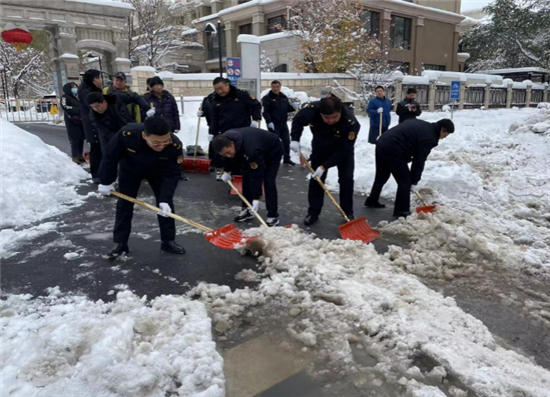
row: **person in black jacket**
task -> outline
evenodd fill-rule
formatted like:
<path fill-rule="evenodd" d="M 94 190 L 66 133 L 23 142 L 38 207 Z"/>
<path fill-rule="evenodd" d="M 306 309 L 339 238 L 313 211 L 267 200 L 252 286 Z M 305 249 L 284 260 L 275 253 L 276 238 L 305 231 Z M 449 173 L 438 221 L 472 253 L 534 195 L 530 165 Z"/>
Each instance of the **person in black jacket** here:
<path fill-rule="evenodd" d="M 178 132 L 181 128 L 179 111 L 175 97 L 171 93 L 164 89 L 164 85 L 162 79 L 157 76 L 150 79 L 149 83 L 151 87 L 151 90 L 143 96 L 145 102 L 149 104 L 150 108 L 154 108 L 157 114 L 159 114 L 169 123 L 172 132 Z"/>
<path fill-rule="evenodd" d="M 315 170 L 315 174 L 324 182 L 327 176 L 327 169 L 336 166 L 338 170 L 340 189 L 340 205 L 350 220 L 354 219 L 353 207 L 354 171 L 354 147 L 360 127 L 359 121 L 344 107 L 339 99 L 331 97 L 314 102 L 298 112 L 293 121 L 291 134 L 292 140 L 290 148 L 296 152 L 300 152 L 300 140 L 304 127 L 309 126 L 313 135 L 311 159 L 312 166 Z M 309 205 L 308 214 L 304 221 L 306 226 L 311 225 L 317 221 L 323 205 L 325 192 L 313 177 L 310 181 L 308 195 Z"/>
<path fill-rule="evenodd" d="M 61 99 L 61 107 L 63 110 L 65 124 L 71 148 L 71 156 L 74 163 L 81 164 L 85 164 L 86 160 L 83 156 L 83 149 L 85 137 L 80 108 L 80 104 L 77 98 L 78 86 L 76 83 L 71 82 L 65 84 L 63 87 L 64 94 Z"/>
<path fill-rule="evenodd" d="M 103 83 L 100 71 L 93 69 L 89 69 L 84 74 L 82 78 L 82 83 L 78 89 L 78 99 L 81 105 L 81 114 L 85 135 L 90 147 L 89 155 L 90 167 L 93 183 L 99 183 L 99 178 L 98 174 L 102 156 L 101 146 L 98 133 L 90 119 L 90 111 L 91 109 L 87 101 L 88 94 L 92 92 L 101 92 Z"/>
<path fill-rule="evenodd" d="M 288 117 L 288 113 L 295 112 L 294 108 L 290 103 L 287 96 L 281 92 L 281 84 L 278 80 L 274 80 L 271 84 L 271 90 L 267 95 L 262 98 L 263 116 L 268 126 L 268 130 L 276 133 L 283 143 L 284 151 L 284 158 L 283 163 L 289 165 L 296 165 L 290 158 L 290 137 L 287 123 Z"/>
<path fill-rule="evenodd" d="M 128 110 L 127 104 L 136 104 L 145 112 L 148 117 L 155 114 L 155 110 L 149 108 L 147 102 L 138 94 L 131 92 L 122 92 L 115 94 L 110 94 L 106 95 L 98 92 L 93 92 L 88 95 L 87 100 L 91 109 L 90 114 L 90 119 L 98 132 L 102 148 L 106 147 L 111 138 L 115 136 L 117 132 L 127 124 L 136 122 Z"/>
<path fill-rule="evenodd" d="M 118 169 L 119 175 L 119 192 L 136 199 L 143 178 L 147 180 L 156 198 L 157 205 L 162 211 L 158 218 L 161 237 L 161 249 L 174 254 L 185 254 L 185 249 L 174 241 L 176 233 L 174 219 L 166 216 L 174 211 L 173 197 L 179 180 L 183 158 L 182 143 L 175 135 L 170 133 L 170 126 L 163 117 L 154 116 L 147 119 L 144 124 L 138 123 L 132 123 L 127 125 L 117 133 L 104 150 L 104 156 L 100 169 L 100 175 L 101 183 L 97 189 L 101 194 L 108 195 L 113 191 Z M 114 241 L 117 245 L 109 254 L 109 258 L 115 258 L 125 253 L 129 253 L 128 242 L 131 230 L 131 222 L 133 215 L 133 203 L 119 198 L 116 208 L 116 218 L 114 228 Z"/>
<path fill-rule="evenodd" d="M 410 198 L 411 186 L 415 186 L 412 190 L 416 190 L 416 186 L 421 179 L 425 162 L 432 149 L 438 145 L 438 141 L 445 138 L 454 131 L 454 123 L 448 119 L 442 119 L 435 123 L 429 123 L 425 121 L 414 119 L 398 125 L 386 132 L 376 143 L 376 174 L 374 183 L 369 196 L 365 202 L 365 206 L 373 208 L 382 208 L 386 206 L 378 201 L 383 187 L 392 174 L 398 186 L 394 209 L 394 216 L 398 217 L 410 215 Z M 409 171 L 408 163 L 412 161 L 412 165 Z"/>
<path fill-rule="evenodd" d="M 403 101 L 399 102 L 396 109 L 396 113 L 399 117 L 399 124 L 408 119 L 416 119 L 422 112 L 420 108 L 420 104 L 415 100 L 417 92 L 415 88 L 409 88 L 407 91 L 407 97 Z"/>
<path fill-rule="evenodd" d="M 212 148 L 225 159 L 224 173 L 221 178 L 225 182 L 232 179 L 231 170 L 235 169 L 234 165 L 238 164 L 239 168 L 243 170 L 243 195 L 253 206 L 254 211 L 258 211 L 260 199 L 262 195 L 262 184 L 264 184 L 266 197 L 266 207 L 268 211 L 266 223 L 270 226 L 275 226 L 279 224 L 278 201 L 276 179 L 281 160 L 283 156 L 283 146 L 278 136 L 262 129 L 251 127 L 232 129 L 216 137 L 212 142 Z M 244 222 L 254 218 L 254 215 L 243 202 L 243 208 L 240 214 L 235 218 L 235 222 Z"/>
<path fill-rule="evenodd" d="M 215 94 L 208 97 L 212 116 L 209 126 L 209 139 L 211 142 L 214 137 L 231 129 L 247 127 L 251 126 L 257 128 L 261 119 L 261 105 L 256 98 L 250 95 L 246 90 L 238 89 L 230 84 L 229 79 L 218 77 L 213 80 Z M 220 156 L 216 154 L 210 159 L 217 170 L 216 180 L 221 180 L 223 163 Z M 210 145 L 209 151 L 215 152 Z"/>

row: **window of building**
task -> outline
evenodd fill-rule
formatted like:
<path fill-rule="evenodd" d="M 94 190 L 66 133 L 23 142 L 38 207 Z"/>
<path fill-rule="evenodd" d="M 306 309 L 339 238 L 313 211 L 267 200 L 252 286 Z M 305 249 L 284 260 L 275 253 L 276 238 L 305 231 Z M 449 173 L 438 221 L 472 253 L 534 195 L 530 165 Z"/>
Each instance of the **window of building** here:
<path fill-rule="evenodd" d="M 278 17 L 270 18 L 267 20 L 268 24 L 268 34 L 276 33 L 281 31 L 282 30 L 278 27 L 282 27 L 284 30 L 286 27 L 286 18 L 283 16 L 276 16 Z"/>
<path fill-rule="evenodd" d="M 209 59 L 216 59 L 219 57 L 218 38 L 217 34 L 211 33 L 207 33 L 208 58 Z M 226 48 L 225 31 L 223 25 L 219 34 L 221 35 L 222 57 L 226 56 Z"/>
<path fill-rule="evenodd" d="M 369 31 L 370 35 L 374 36 L 378 36 L 379 35 L 380 27 L 380 14 L 379 12 L 369 11 L 365 11 L 361 16 L 362 21 L 365 23 L 365 28 Z"/>
<path fill-rule="evenodd" d="M 286 64 L 280 64 L 274 68 L 274 72 L 280 72 L 278 73 L 288 72 L 288 65 Z"/>
<path fill-rule="evenodd" d="M 396 16 L 391 16 L 391 27 L 390 31 L 391 41 L 391 45 L 393 48 L 397 48 L 406 50 L 410 50 L 411 32 L 412 19 Z"/>
<path fill-rule="evenodd" d="M 239 27 L 239 33 L 242 34 L 246 34 L 251 35 L 252 33 L 252 24 L 247 24 Z"/>
<path fill-rule="evenodd" d="M 424 64 L 424 66 L 423 64 L 424 70 L 433 70 L 442 71 L 446 71 L 446 66 L 444 65 L 425 64 Z"/>

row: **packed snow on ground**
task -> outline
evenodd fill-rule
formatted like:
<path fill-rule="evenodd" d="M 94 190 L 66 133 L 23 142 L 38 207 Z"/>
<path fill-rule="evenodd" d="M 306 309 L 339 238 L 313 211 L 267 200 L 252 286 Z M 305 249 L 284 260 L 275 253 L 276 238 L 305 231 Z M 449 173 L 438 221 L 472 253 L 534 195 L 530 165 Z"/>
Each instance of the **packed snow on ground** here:
<path fill-rule="evenodd" d="M 88 177 L 88 173 L 79 166 L 72 162 L 70 158 L 55 147 L 47 145 L 40 139 L 3 119 L 0 119 L 0 152 L 0 175 L 1 183 L 0 210 L 1 216 L 0 223 L 1 233 L 0 255 L 4 256 L 10 250 L 16 246 L 16 241 L 34 233 L 27 230 L 13 230 L 27 224 L 65 212 L 76 205 L 82 203 L 82 198 L 77 194 L 75 186 Z"/>
<path fill-rule="evenodd" d="M 429 289 L 417 279 L 394 265 L 389 257 L 378 255 L 373 246 L 350 240 L 321 240 L 294 227 L 294 229 L 277 228 L 265 229 L 262 236 L 268 243 L 260 286 L 231 291 L 229 287 L 202 283 L 191 291 L 210 307 L 216 329 L 225 333 L 250 311 L 259 310 L 253 317 L 262 321 L 271 313 L 273 323 L 284 327 L 280 332 L 316 353 L 320 363 L 326 363 L 337 380 L 346 379 L 376 396 L 375 388 L 389 384 L 396 385 L 411 396 L 465 395 L 468 390 L 481 397 L 550 396 L 550 373 L 527 358 L 498 345 L 489 331 L 480 321 L 460 309 L 453 298 L 445 297 Z M 355 358 L 353 351 L 358 345 L 377 361 L 376 365 L 365 365 Z M 415 362 L 425 357 L 435 362 L 435 367 L 427 371 L 419 368 Z M 448 381 L 458 384 L 449 395 Z M 252 233 L 260 233 L 260 229 L 252 229 Z"/>
<path fill-rule="evenodd" d="M 2 336 L 2 354 L 0 360 L 2 395 L 14 397 L 123 397 L 162 397 L 166 396 L 223 397 L 224 391 L 223 360 L 216 350 L 211 337 L 211 322 L 202 303 L 177 296 L 162 296 L 150 301 L 138 297 L 127 291 L 118 292 L 115 302 L 92 301 L 80 296 L 63 296 L 57 288 L 51 288 L 47 297 L 33 298 L 29 295 L 12 295 L 0 302 L 0 320 Z"/>

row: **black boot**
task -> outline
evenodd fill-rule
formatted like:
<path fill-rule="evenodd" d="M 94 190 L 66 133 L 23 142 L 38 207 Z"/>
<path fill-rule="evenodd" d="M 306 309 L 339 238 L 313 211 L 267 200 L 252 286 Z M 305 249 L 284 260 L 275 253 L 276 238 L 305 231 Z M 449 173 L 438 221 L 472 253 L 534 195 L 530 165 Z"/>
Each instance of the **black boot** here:
<path fill-rule="evenodd" d="M 355 220 L 355 216 L 352 214 L 346 214 L 346 215 L 349 220 L 350 221 Z"/>
<path fill-rule="evenodd" d="M 319 217 L 314 215 L 308 214 L 304 220 L 304 224 L 307 226 L 309 226 L 317 222 Z"/>
<path fill-rule="evenodd" d="M 109 259 L 114 259 L 125 254 L 129 254 L 129 248 L 127 244 L 125 243 L 120 243 L 115 246 L 115 248 L 110 251 L 108 255 Z"/>
<path fill-rule="evenodd" d="M 291 166 L 295 166 L 297 164 L 295 163 L 289 158 L 289 159 L 283 161 L 283 164 Z"/>
<path fill-rule="evenodd" d="M 364 205 L 365 207 L 374 208 L 385 208 L 386 206 L 386 205 L 381 203 L 377 201 L 377 202 L 370 201 L 368 197 L 365 201 Z"/>
<path fill-rule="evenodd" d="M 181 255 L 186 253 L 185 249 L 174 241 L 171 241 L 167 242 L 162 242 L 161 247 L 161 249 L 170 253 L 175 254 Z"/>

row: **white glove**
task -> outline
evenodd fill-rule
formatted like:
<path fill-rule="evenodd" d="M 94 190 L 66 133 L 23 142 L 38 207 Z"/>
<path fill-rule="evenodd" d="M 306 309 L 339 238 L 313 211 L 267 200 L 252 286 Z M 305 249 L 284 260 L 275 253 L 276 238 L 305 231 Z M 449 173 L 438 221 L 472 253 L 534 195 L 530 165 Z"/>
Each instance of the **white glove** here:
<path fill-rule="evenodd" d="M 272 122 L 268 124 L 268 128 L 269 130 L 273 130 L 274 132 L 275 128 L 274 123 Z"/>
<path fill-rule="evenodd" d="M 259 123 L 257 121 L 253 120 L 250 125 L 250 127 L 257 128 L 259 127 Z"/>
<path fill-rule="evenodd" d="M 259 200 L 253 200 L 252 204 L 252 208 L 254 212 L 258 212 L 259 208 L 260 202 Z"/>
<path fill-rule="evenodd" d="M 156 111 L 154 108 L 149 109 L 146 113 L 146 117 L 151 117 L 155 115 Z"/>
<path fill-rule="evenodd" d="M 167 214 L 173 213 L 168 203 L 162 202 L 160 204 L 159 202 L 159 207 L 162 211 L 162 213 L 158 213 L 159 216 L 162 216 L 167 217 Z"/>
<path fill-rule="evenodd" d="M 382 111 L 384 111 L 382 107 L 378 108 L 377 112 L 380 114 L 384 112 Z"/>
<path fill-rule="evenodd" d="M 297 141 L 292 141 L 290 144 L 290 148 L 292 151 L 297 153 L 300 152 L 300 143 Z"/>
<path fill-rule="evenodd" d="M 411 192 L 417 192 L 421 189 L 417 186 L 419 185 L 411 185 Z"/>
<path fill-rule="evenodd" d="M 227 182 L 232 180 L 232 175 L 230 173 L 224 172 L 221 177 L 221 180 L 226 183 L 227 183 Z"/>
<path fill-rule="evenodd" d="M 210 142 L 214 139 L 214 135 L 210 134 L 208 136 L 208 141 Z"/>
<path fill-rule="evenodd" d="M 98 187 L 98 192 L 106 196 L 109 196 L 111 191 L 114 190 L 114 184 L 106 185 L 99 184 Z"/>
<path fill-rule="evenodd" d="M 325 169 L 321 166 L 319 166 L 315 171 L 313 175 L 315 177 L 321 178 L 321 177 L 325 171 Z"/>
<path fill-rule="evenodd" d="M 293 106 L 295 110 L 299 110 L 300 108 L 300 103 L 298 102 L 293 102 L 292 105 Z"/>
<path fill-rule="evenodd" d="M 200 109 L 197 113 L 197 117 L 202 117 L 203 115 L 203 111 L 201 110 Z"/>

